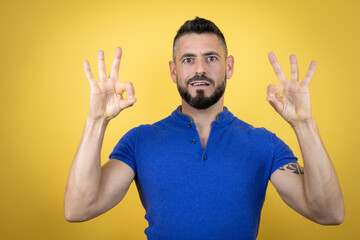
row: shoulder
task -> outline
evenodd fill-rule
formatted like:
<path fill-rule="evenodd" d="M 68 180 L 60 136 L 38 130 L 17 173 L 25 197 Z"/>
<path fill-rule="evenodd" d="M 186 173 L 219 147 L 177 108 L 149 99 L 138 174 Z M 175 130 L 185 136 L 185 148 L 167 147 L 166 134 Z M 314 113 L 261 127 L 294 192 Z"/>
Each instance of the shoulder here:
<path fill-rule="evenodd" d="M 267 151 L 270 153 L 274 153 L 278 149 L 283 149 L 288 147 L 276 134 L 269 130 L 263 127 L 256 127 L 239 119 L 235 116 L 232 122 L 231 122 L 229 130 L 230 134 L 234 140 L 240 141 L 244 144 L 251 146 L 258 149 L 262 149 Z"/>
<path fill-rule="evenodd" d="M 234 117 L 234 119 L 231 124 L 231 127 L 237 132 L 241 132 L 239 133 L 245 134 L 249 136 L 267 138 L 263 140 L 269 139 L 270 141 L 271 135 L 275 135 L 275 134 L 263 127 L 255 127 L 252 125 L 248 123 L 243 121 L 236 117 Z"/>
<path fill-rule="evenodd" d="M 170 116 L 151 124 L 142 124 L 129 130 L 127 134 L 125 135 L 147 136 L 157 134 L 160 132 L 167 131 L 171 131 L 175 126 L 174 122 L 173 121 Z"/>

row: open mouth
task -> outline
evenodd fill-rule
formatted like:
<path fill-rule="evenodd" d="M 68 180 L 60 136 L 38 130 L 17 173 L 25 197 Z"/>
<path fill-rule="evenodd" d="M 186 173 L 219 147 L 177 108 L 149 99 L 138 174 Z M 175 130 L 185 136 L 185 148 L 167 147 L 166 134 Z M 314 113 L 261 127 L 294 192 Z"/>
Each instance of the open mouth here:
<path fill-rule="evenodd" d="M 198 81 L 192 83 L 189 85 L 196 86 L 209 86 L 210 84 L 206 82 L 196 82 Z"/>

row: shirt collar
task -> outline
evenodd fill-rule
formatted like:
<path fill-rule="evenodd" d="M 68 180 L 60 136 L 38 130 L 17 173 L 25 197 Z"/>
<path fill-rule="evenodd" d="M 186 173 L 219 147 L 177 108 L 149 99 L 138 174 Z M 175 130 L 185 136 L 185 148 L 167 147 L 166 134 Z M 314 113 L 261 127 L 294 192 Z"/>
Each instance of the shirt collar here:
<path fill-rule="evenodd" d="M 227 107 L 224 107 L 224 110 L 220 113 L 217 116 L 217 120 L 212 122 L 214 123 L 213 124 L 219 125 L 223 125 L 227 124 L 233 120 L 235 118 L 233 114 L 229 111 Z M 175 121 L 180 122 L 186 125 L 186 126 L 190 123 L 192 123 L 192 121 L 190 117 L 182 113 L 181 114 L 180 107 L 182 106 L 178 106 L 177 109 L 172 112 L 171 116 Z"/>

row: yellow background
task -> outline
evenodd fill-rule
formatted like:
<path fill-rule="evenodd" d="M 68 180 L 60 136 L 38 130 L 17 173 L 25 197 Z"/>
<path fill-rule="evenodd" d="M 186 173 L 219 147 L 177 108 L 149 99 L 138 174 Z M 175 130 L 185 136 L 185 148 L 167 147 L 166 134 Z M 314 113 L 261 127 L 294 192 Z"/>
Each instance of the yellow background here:
<path fill-rule="evenodd" d="M 122 202 L 109 212 L 93 220 L 83 223 L 67 223 L 63 216 L 63 198 L 68 172 L 81 135 L 88 111 L 89 87 L 81 66 L 84 60 L 89 60 L 93 73 L 97 75 L 96 55 L 99 49 L 104 49 L 107 69 L 109 69 L 116 45 L 123 47 L 123 57 L 120 69 L 120 80 L 133 82 L 138 102 L 110 123 L 106 133 L 102 154 L 102 163 L 106 162 L 109 154 L 121 136 L 131 128 L 146 123 L 152 123 L 169 115 L 180 103 L 180 98 L 169 74 L 168 62 L 171 58 L 173 37 L 185 20 L 200 16 L 214 21 L 224 33 L 228 44 L 229 52 L 235 59 L 235 72 L 227 87 L 225 105 L 238 117 L 258 127 L 263 126 L 276 133 L 300 156 L 299 148 L 293 131 L 265 101 L 267 84 L 278 83 L 266 56 L 269 51 L 274 51 L 287 75 L 290 76 L 289 54 L 297 54 L 301 78 L 305 75 L 311 60 L 316 60 L 318 65 L 310 87 L 314 114 L 324 142 L 338 172 L 346 204 L 346 218 L 342 225 L 334 227 L 321 226 L 303 218 L 284 204 L 270 183 L 264 206 L 258 239 L 360 239 L 359 178 L 360 160 L 359 156 L 360 140 L 359 118 L 360 60 L 360 4 L 357 0 L 325 1 L 304 0 L 298 1 L 227 1 L 134 1 L 27 1 L 2 1 L 0 5 L 1 44 L 0 59 L 1 162 L 0 239 L 145 239 L 144 229 L 148 226 L 134 183 Z"/>

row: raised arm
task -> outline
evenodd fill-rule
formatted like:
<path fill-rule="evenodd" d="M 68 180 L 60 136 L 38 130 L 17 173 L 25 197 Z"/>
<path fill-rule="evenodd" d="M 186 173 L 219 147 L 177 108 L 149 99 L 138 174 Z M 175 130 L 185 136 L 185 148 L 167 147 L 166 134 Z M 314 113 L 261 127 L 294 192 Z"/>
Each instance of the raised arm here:
<path fill-rule="evenodd" d="M 275 72 L 279 81 L 279 85 L 269 85 L 267 92 L 268 95 L 267 100 L 273 107 L 292 127 L 297 137 L 300 147 L 304 164 L 304 168 L 297 164 L 289 164 L 280 168 L 273 173 L 270 180 L 284 201 L 295 210 L 304 216 L 318 223 L 328 225 L 333 225 L 342 223 L 345 216 L 344 203 L 340 186 L 336 172 L 323 144 L 315 121 L 311 112 L 311 105 L 309 91 L 309 85 L 315 71 L 316 63 L 311 61 L 310 67 L 304 79 L 300 82 L 297 61 L 295 55 L 290 55 L 291 71 L 291 80 L 288 81 L 274 54 L 270 52 L 269 59 Z"/>
<path fill-rule="evenodd" d="M 124 109 L 131 106 L 135 103 L 134 90 L 131 83 L 120 83 L 118 80 L 118 73 L 121 57 L 121 49 L 118 47 L 115 52 L 115 57 L 108 78 L 106 74 L 104 60 L 104 52 L 98 51 L 98 64 L 99 80 L 98 82 L 94 79 L 87 61 L 84 62 L 84 67 L 85 73 L 90 85 L 90 107 L 81 141 L 71 167 L 65 192 L 64 213 L 66 220 L 73 222 L 85 221 L 95 217 L 107 211 L 117 204 L 124 196 L 134 178 L 134 172 L 129 166 L 122 162 L 117 160 L 111 160 L 102 167 L 100 158 L 103 139 L 106 128 L 110 120 L 115 117 Z M 129 99 L 124 99 L 122 95 L 126 91 Z"/>

